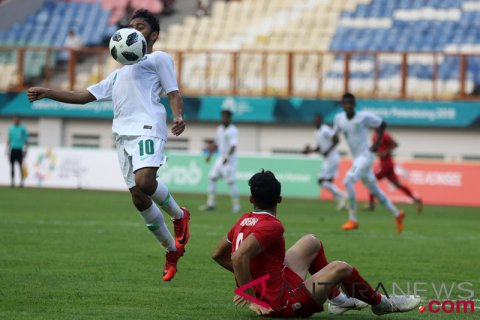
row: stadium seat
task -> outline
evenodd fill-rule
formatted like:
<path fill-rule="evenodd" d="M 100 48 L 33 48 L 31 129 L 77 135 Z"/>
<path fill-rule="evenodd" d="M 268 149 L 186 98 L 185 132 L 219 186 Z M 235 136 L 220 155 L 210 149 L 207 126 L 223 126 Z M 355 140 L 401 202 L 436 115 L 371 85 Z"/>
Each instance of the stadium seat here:
<path fill-rule="evenodd" d="M 432 0 L 419 1 L 401 0 L 397 1 L 377 0 L 371 0 L 357 5 L 354 11 L 345 11 L 341 13 L 341 17 L 334 36 L 330 44 L 330 50 L 353 51 L 365 51 L 376 52 L 381 51 L 458 53 L 479 54 L 480 34 L 475 27 L 480 23 L 480 6 L 471 1 L 454 1 Z M 408 71 L 407 88 L 411 88 L 409 93 L 413 95 L 424 95 L 424 92 L 432 92 L 433 59 L 423 59 L 409 65 Z M 451 59 L 442 59 L 439 66 L 439 77 L 442 88 L 450 97 L 458 94 L 458 75 L 461 68 L 457 57 L 455 62 Z M 401 59 L 392 65 L 384 65 L 380 62 L 380 76 L 383 82 L 400 76 L 400 69 Z M 468 68 L 467 91 L 474 85 L 478 84 L 474 68 Z M 338 78 L 344 77 L 342 73 L 329 73 L 328 80 L 336 82 Z M 373 64 L 367 74 L 367 78 L 374 78 Z M 352 63 L 349 69 L 356 69 L 356 64 Z M 336 70 L 336 62 L 329 70 Z M 390 87 L 384 84 L 385 90 Z"/>

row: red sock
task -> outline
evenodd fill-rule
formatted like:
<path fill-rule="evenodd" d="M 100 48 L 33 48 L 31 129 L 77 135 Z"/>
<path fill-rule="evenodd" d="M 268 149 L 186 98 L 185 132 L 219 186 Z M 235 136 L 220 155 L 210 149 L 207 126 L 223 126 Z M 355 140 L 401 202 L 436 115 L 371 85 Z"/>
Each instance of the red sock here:
<path fill-rule="evenodd" d="M 416 200 L 416 198 L 413 194 L 410 188 L 404 185 L 400 184 L 398 187 L 399 191 L 400 190 L 414 200 Z"/>
<path fill-rule="evenodd" d="M 357 269 L 354 266 L 351 275 L 345 280 L 342 283 L 344 289 L 348 294 L 351 297 L 358 299 L 367 303 L 371 305 L 375 305 L 381 302 L 381 295 L 374 290 L 367 281 L 362 278 Z"/>
<path fill-rule="evenodd" d="M 309 273 L 313 275 L 314 274 L 322 269 L 327 265 L 329 264 L 329 263 L 325 255 L 323 244 L 321 244 L 321 246 L 317 254 L 317 255 L 311 264 L 309 268 Z M 340 291 L 337 286 L 331 288 L 328 294 L 328 299 L 331 299 L 338 296 L 340 293 Z"/>

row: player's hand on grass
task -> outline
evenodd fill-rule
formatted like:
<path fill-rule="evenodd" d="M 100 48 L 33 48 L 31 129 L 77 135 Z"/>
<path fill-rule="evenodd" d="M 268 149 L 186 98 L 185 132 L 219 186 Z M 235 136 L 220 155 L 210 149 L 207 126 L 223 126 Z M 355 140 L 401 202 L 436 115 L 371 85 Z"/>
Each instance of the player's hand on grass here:
<path fill-rule="evenodd" d="M 249 308 L 251 310 L 257 314 L 258 315 L 267 315 L 274 311 L 270 308 L 267 309 L 259 305 L 254 303 L 250 303 Z"/>
<path fill-rule="evenodd" d="M 273 309 L 269 308 L 268 309 L 261 306 L 255 303 L 251 302 L 244 298 L 238 295 L 236 295 L 233 300 L 236 305 L 239 306 L 243 307 L 248 306 L 250 310 L 254 312 L 258 315 L 267 315 L 272 312 L 273 312 Z"/>
<path fill-rule="evenodd" d="M 178 136 L 185 130 L 186 125 L 184 121 L 183 122 L 183 118 L 179 117 L 180 118 L 175 118 L 173 122 L 173 126 L 171 131 L 173 135 Z"/>
<path fill-rule="evenodd" d="M 244 298 L 236 294 L 233 300 L 233 301 L 235 304 L 235 305 L 243 307 L 249 304 L 250 302 Z"/>
<path fill-rule="evenodd" d="M 46 94 L 48 90 L 48 88 L 38 87 L 32 87 L 27 90 L 27 95 L 30 102 L 31 102 L 45 98 L 46 98 Z"/>

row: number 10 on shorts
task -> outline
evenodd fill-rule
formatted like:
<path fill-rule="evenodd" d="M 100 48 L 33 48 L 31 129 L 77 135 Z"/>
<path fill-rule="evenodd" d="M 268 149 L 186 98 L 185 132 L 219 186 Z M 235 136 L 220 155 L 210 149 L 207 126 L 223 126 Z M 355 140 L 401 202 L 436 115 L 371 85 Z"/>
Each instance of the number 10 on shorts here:
<path fill-rule="evenodd" d="M 138 144 L 139 146 L 139 153 L 141 157 L 145 155 L 150 155 L 154 154 L 154 144 L 153 140 L 149 139 L 145 140 L 140 140 Z"/>

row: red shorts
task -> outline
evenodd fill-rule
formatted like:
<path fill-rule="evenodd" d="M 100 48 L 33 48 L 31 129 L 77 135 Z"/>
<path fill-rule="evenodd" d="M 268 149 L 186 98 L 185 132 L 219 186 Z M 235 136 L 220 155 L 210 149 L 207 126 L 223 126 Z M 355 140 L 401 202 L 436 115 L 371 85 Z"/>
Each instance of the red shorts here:
<path fill-rule="evenodd" d="M 382 159 L 377 165 L 374 170 L 375 175 L 378 180 L 385 178 L 392 182 L 397 182 L 399 181 L 398 177 L 395 172 L 395 166 L 392 159 Z"/>
<path fill-rule="evenodd" d="M 311 295 L 311 294 L 304 285 L 304 279 L 303 279 L 288 267 L 284 267 L 285 279 L 284 289 L 278 303 L 279 307 L 269 316 L 274 317 L 280 317 L 285 318 L 300 317 L 305 318 L 309 317 L 315 313 L 324 311 L 323 306 L 317 304 Z"/>

